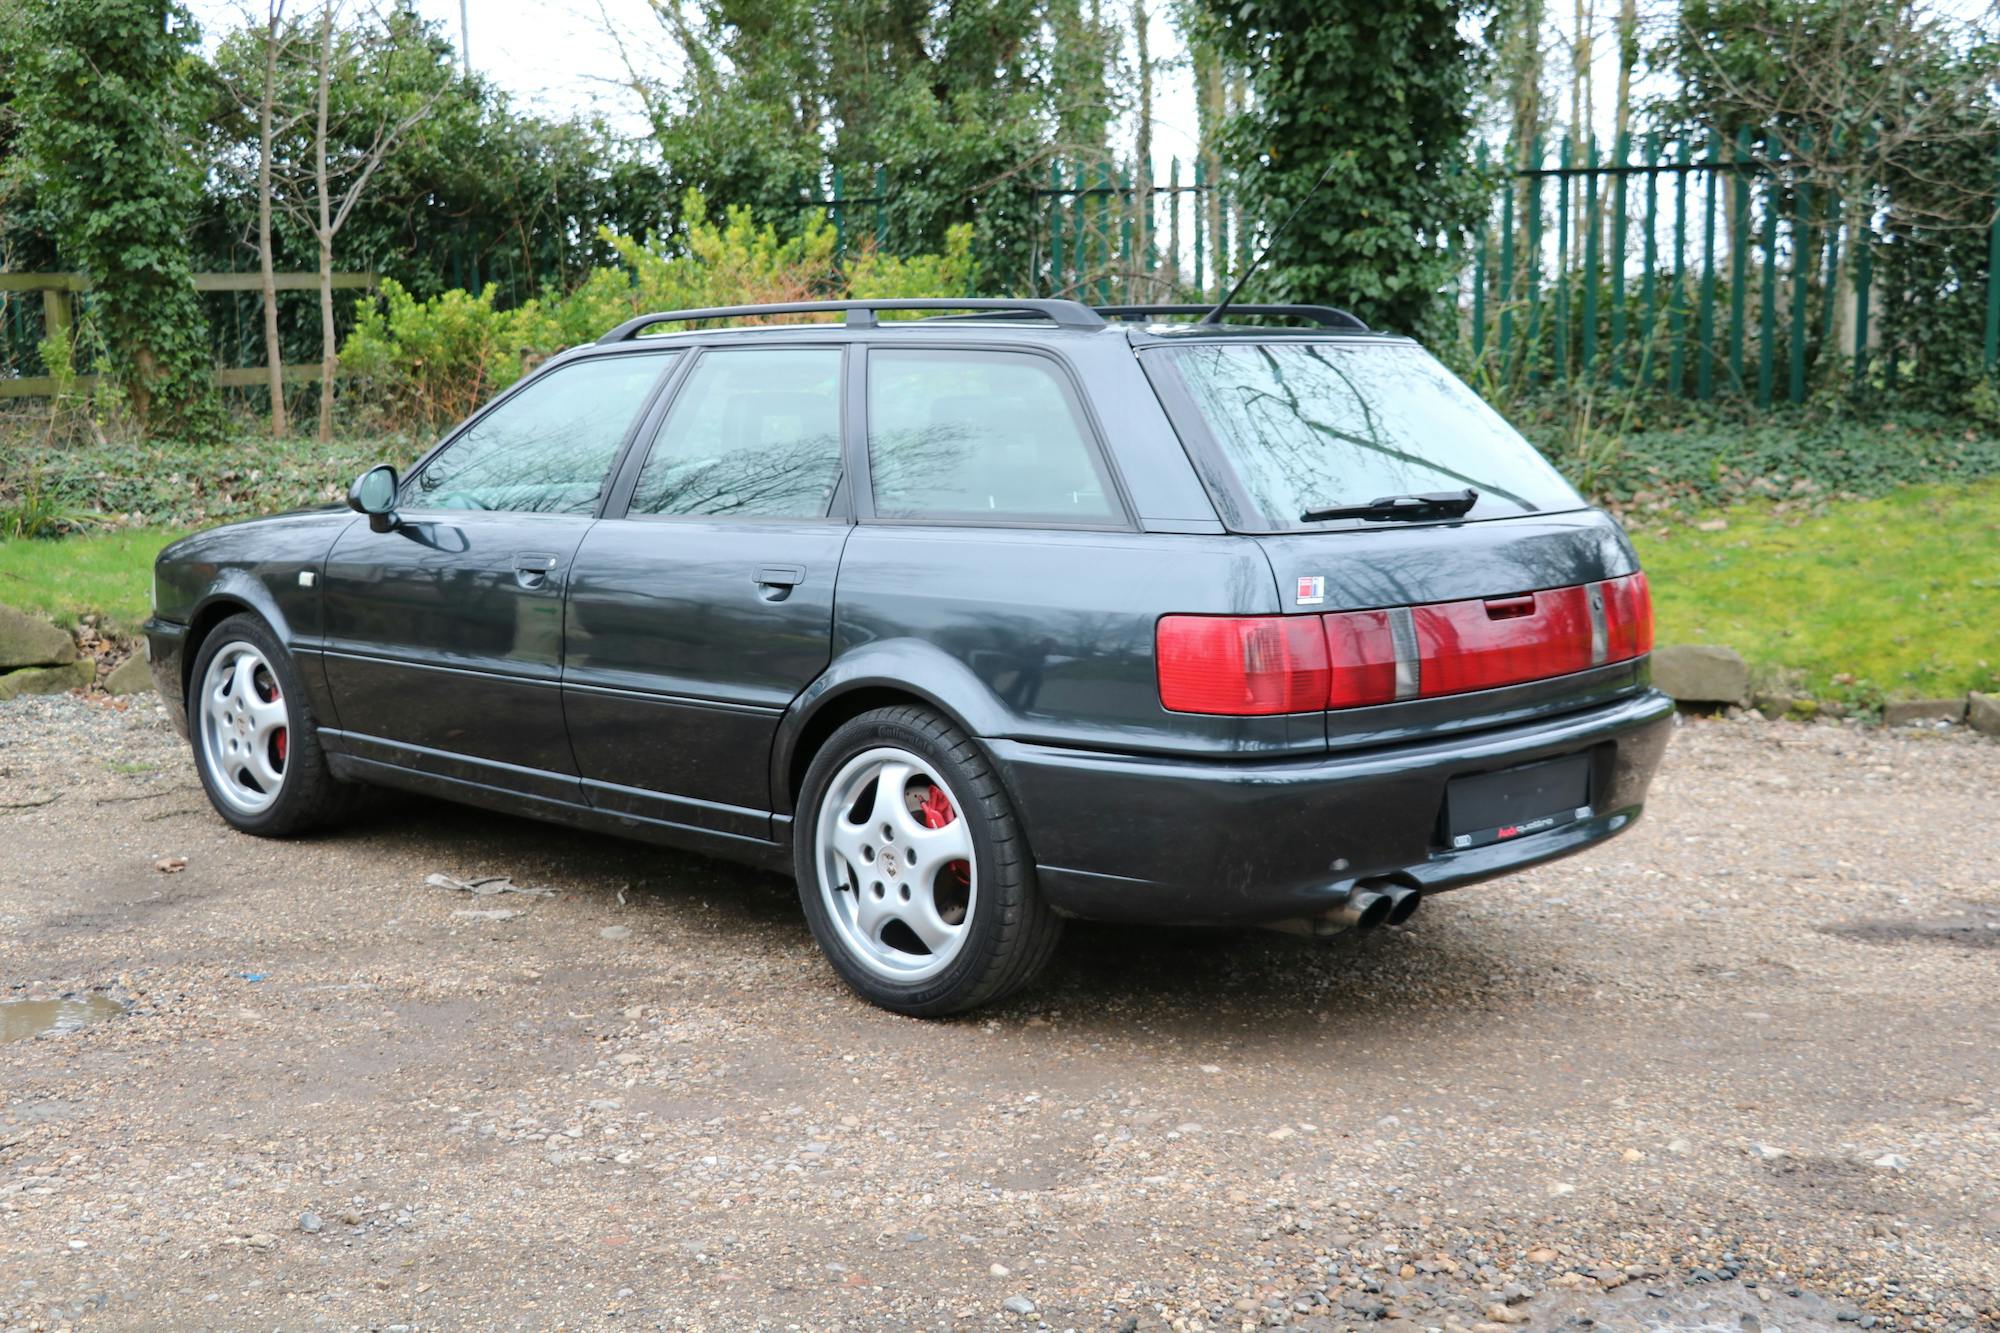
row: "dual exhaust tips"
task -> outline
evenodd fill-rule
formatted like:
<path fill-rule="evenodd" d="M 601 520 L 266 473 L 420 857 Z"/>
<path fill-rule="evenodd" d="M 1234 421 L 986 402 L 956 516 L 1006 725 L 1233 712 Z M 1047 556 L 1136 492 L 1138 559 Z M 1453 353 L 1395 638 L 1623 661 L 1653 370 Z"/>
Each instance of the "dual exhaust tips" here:
<path fill-rule="evenodd" d="M 1382 925 L 1399 925 L 1409 920 L 1421 904 L 1422 891 L 1385 879 L 1357 882 L 1340 906 L 1303 921 L 1273 923 L 1273 928 L 1323 938 L 1330 938 L 1354 932 L 1366 932 Z"/>
<path fill-rule="evenodd" d="M 1326 914 L 1324 919 L 1344 930 L 1368 931 L 1385 924 L 1400 925 L 1413 916 L 1421 903 L 1421 891 L 1384 880 L 1359 882 L 1349 894 L 1342 906 Z"/>

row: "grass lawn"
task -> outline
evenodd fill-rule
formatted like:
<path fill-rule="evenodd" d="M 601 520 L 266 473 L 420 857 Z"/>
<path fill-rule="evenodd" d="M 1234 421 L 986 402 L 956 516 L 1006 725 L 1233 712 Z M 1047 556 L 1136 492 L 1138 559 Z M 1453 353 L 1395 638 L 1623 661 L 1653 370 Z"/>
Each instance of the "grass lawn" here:
<path fill-rule="evenodd" d="M 134 634 L 150 611 L 152 562 L 160 549 L 183 533 L 159 529 L 135 529 L 50 540 L 0 540 L 0 603 L 47 616 L 66 627 L 74 627 L 82 614 L 99 613 L 108 628 Z"/>
<path fill-rule="evenodd" d="M 1776 690 L 1865 703 L 1885 697 L 1941 697 L 2000 688 L 2000 478 L 1963 485 L 1909 488 L 1875 500 L 1835 504 L 1819 516 L 1774 515 L 1766 505 L 1745 503 L 1713 516 L 1728 524 L 1716 532 L 1681 523 L 1663 537 L 1642 529 L 1633 536 L 1652 580 L 1660 643 L 1716 643 L 1733 647 L 1748 659 L 1759 682 Z M 151 559 L 178 531 L 142 529 L 41 541 L 0 542 L 0 601 L 73 625 L 82 613 L 99 612 L 117 629 L 134 631 L 149 610 Z"/>
<path fill-rule="evenodd" d="M 1727 527 L 1713 532 L 1679 524 L 1665 538 L 1638 530 L 1633 537 L 1649 575 L 1655 601 L 1659 643 L 1713 643 L 1733 647 L 1750 661 L 1755 678 L 1779 691 L 1864 702 L 1883 697 L 1945 697 L 2000 688 L 2000 478 L 1966 484 L 1912 487 L 1878 499 L 1832 505 L 1820 516 L 1773 515 L 1765 505 L 1742 505 L 1708 517 L 1726 519 Z"/>

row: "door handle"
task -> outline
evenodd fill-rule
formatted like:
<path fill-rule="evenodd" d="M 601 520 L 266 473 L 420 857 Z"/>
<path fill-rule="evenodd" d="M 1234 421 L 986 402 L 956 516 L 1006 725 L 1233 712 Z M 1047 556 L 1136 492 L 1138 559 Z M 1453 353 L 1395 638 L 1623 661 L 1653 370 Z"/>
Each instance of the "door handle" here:
<path fill-rule="evenodd" d="M 519 552 L 514 557 L 514 567 L 517 584 L 525 589 L 536 590 L 545 587 L 549 576 L 556 568 L 559 562 L 554 554 L 531 552 Z"/>
<path fill-rule="evenodd" d="M 805 567 L 797 565 L 774 565 L 762 567 L 757 571 L 754 581 L 761 586 L 777 588 L 788 588 L 793 587 L 805 581 L 806 571 Z"/>

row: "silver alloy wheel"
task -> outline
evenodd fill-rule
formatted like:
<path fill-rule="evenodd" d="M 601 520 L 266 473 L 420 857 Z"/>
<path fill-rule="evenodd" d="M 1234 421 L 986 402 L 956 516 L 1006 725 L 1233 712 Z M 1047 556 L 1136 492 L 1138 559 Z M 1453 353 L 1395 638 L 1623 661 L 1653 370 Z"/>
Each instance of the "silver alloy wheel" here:
<path fill-rule="evenodd" d="M 977 904 L 978 866 L 970 829 L 957 797 L 924 759 L 900 748 L 883 746 L 867 750 L 845 763 L 829 785 L 819 807 L 815 840 L 820 894 L 830 922 L 854 959 L 881 979 L 899 983 L 921 982 L 942 973 L 962 949 Z"/>
<path fill-rule="evenodd" d="M 223 646 L 213 657 L 205 673 L 198 698 L 197 718 L 202 734 L 201 757 L 213 790 L 236 811 L 250 815 L 262 813 L 277 799 L 283 783 L 289 749 L 289 725 L 287 709 L 270 664 L 256 646 L 238 639 Z"/>

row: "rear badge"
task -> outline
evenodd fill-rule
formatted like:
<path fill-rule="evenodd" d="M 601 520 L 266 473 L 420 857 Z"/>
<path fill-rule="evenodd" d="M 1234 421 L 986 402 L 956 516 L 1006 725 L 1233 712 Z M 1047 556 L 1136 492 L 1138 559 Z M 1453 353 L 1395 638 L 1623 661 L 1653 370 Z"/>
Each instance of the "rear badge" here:
<path fill-rule="evenodd" d="M 1323 576 L 1302 576 L 1297 579 L 1296 605 L 1318 605 L 1324 603 L 1325 581 Z"/>

